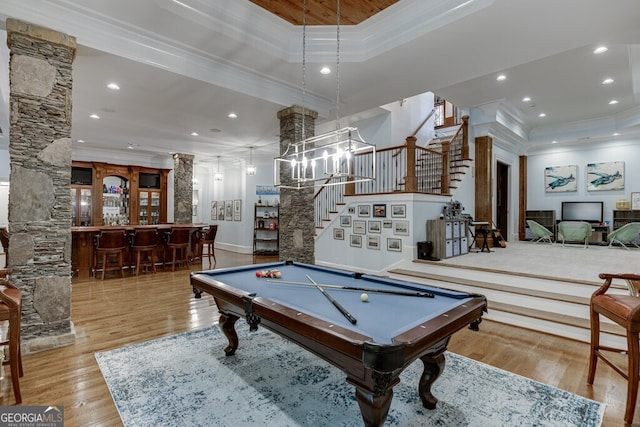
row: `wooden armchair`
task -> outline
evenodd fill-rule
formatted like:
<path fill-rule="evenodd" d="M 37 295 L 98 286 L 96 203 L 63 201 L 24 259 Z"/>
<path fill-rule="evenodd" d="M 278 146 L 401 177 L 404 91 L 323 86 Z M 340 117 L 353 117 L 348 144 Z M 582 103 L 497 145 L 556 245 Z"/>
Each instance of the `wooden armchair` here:
<path fill-rule="evenodd" d="M 616 372 L 627 380 L 627 399 L 624 419 L 626 424 L 632 424 L 637 400 L 640 369 L 640 275 L 634 274 L 607 274 L 603 273 L 598 276 L 604 280 L 604 284 L 591 296 L 590 307 L 591 339 L 589 365 L 587 383 L 593 385 L 598 359 L 602 360 Z M 604 316 L 622 327 L 626 330 L 627 349 L 621 349 L 600 345 L 600 315 Z M 627 366 L 626 370 L 615 364 L 605 352 L 627 353 Z M 629 293 L 607 293 L 614 280 L 627 282 Z"/>

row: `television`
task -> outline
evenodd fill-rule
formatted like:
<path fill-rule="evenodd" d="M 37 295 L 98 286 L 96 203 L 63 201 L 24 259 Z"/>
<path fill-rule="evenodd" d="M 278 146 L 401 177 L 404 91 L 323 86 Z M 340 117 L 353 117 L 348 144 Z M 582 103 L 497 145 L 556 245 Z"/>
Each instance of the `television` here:
<path fill-rule="evenodd" d="M 561 221 L 583 221 L 591 223 L 601 223 L 604 221 L 603 214 L 604 202 L 562 202 Z"/>
<path fill-rule="evenodd" d="M 160 189 L 160 174 L 146 173 L 141 172 L 139 175 L 139 188 L 145 188 Z"/>

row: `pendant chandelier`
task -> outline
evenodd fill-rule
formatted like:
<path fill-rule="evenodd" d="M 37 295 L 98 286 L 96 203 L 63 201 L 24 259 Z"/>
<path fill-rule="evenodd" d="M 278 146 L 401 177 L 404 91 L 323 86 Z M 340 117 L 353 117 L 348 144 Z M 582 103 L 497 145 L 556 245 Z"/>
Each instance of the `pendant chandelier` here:
<path fill-rule="evenodd" d="M 303 1 L 302 76 L 302 140 L 288 144 L 287 150 L 274 160 L 274 180 L 276 187 L 297 189 L 338 185 L 349 183 L 372 181 L 375 179 L 375 146 L 364 141 L 355 127 L 340 128 L 340 81 L 339 76 L 340 54 L 340 0 L 337 0 L 336 51 L 336 130 L 305 139 L 306 133 L 305 123 L 306 117 L 305 101 L 306 91 L 306 0 Z M 370 158 L 363 167 L 356 167 L 356 155 L 366 155 Z"/>
<path fill-rule="evenodd" d="M 251 176 L 255 175 L 257 170 L 252 160 L 252 153 L 253 147 L 249 147 L 250 151 L 250 158 L 249 163 L 246 170 L 247 175 Z"/>
<path fill-rule="evenodd" d="M 217 156 L 218 161 L 217 162 L 217 171 L 214 175 L 214 181 L 222 181 L 223 179 L 223 175 L 220 171 L 220 156 Z"/>

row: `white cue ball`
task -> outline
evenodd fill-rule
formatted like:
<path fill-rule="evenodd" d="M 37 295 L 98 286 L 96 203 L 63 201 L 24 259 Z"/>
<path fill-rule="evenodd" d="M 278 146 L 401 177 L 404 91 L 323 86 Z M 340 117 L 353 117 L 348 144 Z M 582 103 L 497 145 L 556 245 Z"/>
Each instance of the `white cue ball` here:
<path fill-rule="evenodd" d="M 366 293 L 362 293 L 360 297 L 362 302 L 367 302 L 368 300 L 368 295 Z"/>

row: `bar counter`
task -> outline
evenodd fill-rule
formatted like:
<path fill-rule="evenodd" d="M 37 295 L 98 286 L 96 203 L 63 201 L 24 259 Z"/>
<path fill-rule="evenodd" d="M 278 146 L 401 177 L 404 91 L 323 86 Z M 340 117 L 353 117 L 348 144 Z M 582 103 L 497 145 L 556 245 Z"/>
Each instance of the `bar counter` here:
<path fill-rule="evenodd" d="M 96 236 L 103 230 L 126 230 L 128 234 L 133 234 L 135 229 L 145 229 L 154 228 L 158 230 L 158 245 L 161 250 L 164 245 L 164 233 L 169 231 L 173 227 L 187 227 L 192 229 L 194 233 L 191 234 L 190 255 L 192 259 L 201 257 L 200 246 L 196 244 L 197 236 L 209 224 L 199 223 L 197 224 L 169 224 L 145 225 L 94 226 L 80 227 L 71 227 L 72 239 L 72 272 L 75 277 L 85 279 L 91 277 L 94 253 L 94 236 Z M 127 260 L 129 251 L 125 249 L 125 260 Z"/>

